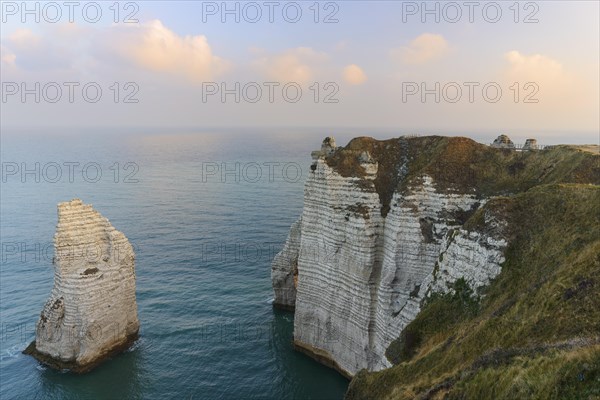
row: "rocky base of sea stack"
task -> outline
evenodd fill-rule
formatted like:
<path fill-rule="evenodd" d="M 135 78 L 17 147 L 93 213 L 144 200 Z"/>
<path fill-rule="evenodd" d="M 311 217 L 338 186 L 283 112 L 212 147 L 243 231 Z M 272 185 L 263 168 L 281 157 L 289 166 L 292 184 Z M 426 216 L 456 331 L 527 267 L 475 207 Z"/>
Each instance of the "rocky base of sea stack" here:
<path fill-rule="evenodd" d="M 125 340 L 119 343 L 117 343 L 111 348 L 106 350 L 95 359 L 82 365 L 75 360 L 63 360 L 55 358 L 50 355 L 37 350 L 35 340 L 31 342 L 23 352 L 23 354 L 30 355 L 32 356 L 41 363 L 57 370 L 68 370 L 76 374 L 82 374 L 87 373 L 101 364 L 117 355 L 126 351 L 132 347 L 139 337 L 139 332 L 135 332 L 134 334 L 127 336 Z"/>

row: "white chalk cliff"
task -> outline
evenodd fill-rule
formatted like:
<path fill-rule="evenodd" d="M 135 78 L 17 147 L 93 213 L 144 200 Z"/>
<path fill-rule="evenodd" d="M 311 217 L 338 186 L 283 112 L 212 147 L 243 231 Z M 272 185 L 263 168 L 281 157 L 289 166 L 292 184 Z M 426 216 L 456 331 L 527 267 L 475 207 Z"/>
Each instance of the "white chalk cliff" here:
<path fill-rule="evenodd" d="M 304 209 L 301 217 L 293 226 L 283 251 L 274 258 L 272 273 L 276 307 L 295 308 L 294 339 L 295 347 L 349 377 L 364 368 L 375 371 L 392 366 L 384 354 L 390 343 L 399 337 L 402 330 L 420 311 L 422 302 L 433 292 L 449 292 L 453 283 L 462 277 L 473 290 L 486 285 L 500 272 L 507 243 L 501 234 L 502 222 L 486 214 L 487 226 L 497 226 L 482 232 L 465 230 L 460 215 L 471 215 L 486 202 L 471 189 L 441 187 L 426 169 L 413 175 L 410 181 L 405 178 L 412 168 L 411 140 L 400 138 L 388 146 L 369 139 L 338 157 L 334 140 L 328 139 L 320 151 L 313 152 L 314 163 L 304 188 Z M 394 167 L 382 172 L 383 157 L 391 152 L 397 152 Z M 382 189 L 386 183 L 393 186 L 386 199 Z M 348 163 L 354 165 L 355 172 L 343 172 Z M 373 145 L 380 149 L 376 158 Z"/>
<path fill-rule="evenodd" d="M 283 250 L 276 255 L 272 264 L 272 277 L 274 292 L 274 303 L 277 307 L 290 310 L 294 310 L 296 299 L 297 275 L 298 273 L 298 259 L 300 243 L 300 238 L 301 218 L 292 225 Z"/>
<path fill-rule="evenodd" d="M 79 373 L 88 371 L 107 358 L 126 349 L 137 339 L 139 327 L 136 298 L 135 256 L 131 245 L 123 233 L 116 230 L 109 221 L 88 205 L 78 199 L 58 204 L 58 223 L 54 239 L 55 254 L 54 261 L 54 286 L 37 322 L 35 340 L 25 351 L 44 363 L 58 369 L 68 369 Z"/>

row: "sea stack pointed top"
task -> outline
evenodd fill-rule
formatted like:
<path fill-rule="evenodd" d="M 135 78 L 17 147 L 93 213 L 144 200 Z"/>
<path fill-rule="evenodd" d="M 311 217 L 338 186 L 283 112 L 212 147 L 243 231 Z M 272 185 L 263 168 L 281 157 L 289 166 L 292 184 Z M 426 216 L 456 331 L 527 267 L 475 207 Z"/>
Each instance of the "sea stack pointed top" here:
<path fill-rule="evenodd" d="M 135 290 L 135 256 L 131 245 L 124 234 L 114 228 L 106 218 L 78 198 L 58 204 L 58 222 L 54 240 L 55 253 L 54 262 L 54 287 L 42 311 L 36 327 L 36 338 L 25 351 L 49 366 L 60 369 L 67 369 L 79 373 L 87 372 L 106 359 L 126 349 L 137 339 L 139 328 Z"/>

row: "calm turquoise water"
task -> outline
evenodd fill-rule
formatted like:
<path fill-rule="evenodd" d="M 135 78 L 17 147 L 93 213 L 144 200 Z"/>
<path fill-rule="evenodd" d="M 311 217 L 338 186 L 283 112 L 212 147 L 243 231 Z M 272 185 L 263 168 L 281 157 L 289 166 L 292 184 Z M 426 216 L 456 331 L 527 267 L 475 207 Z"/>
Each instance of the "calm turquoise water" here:
<path fill-rule="evenodd" d="M 309 170 L 311 150 L 318 148 L 324 134 L 191 132 L 187 133 L 85 134 L 10 134 L 2 136 L 1 153 L 5 175 L 14 168 L 34 170 L 40 162 L 39 173 L 3 176 L 0 207 L 2 251 L 0 278 L 0 399 L 106 399 L 110 398 L 177 399 L 341 399 L 349 383 L 334 372 L 291 350 L 293 314 L 271 309 L 270 263 L 274 254 L 282 247 L 290 227 L 302 210 L 303 183 Z M 52 286 L 52 240 L 56 223 L 56 204 L 77 197 L 91 204 L 129 238 L 136 250 L 137 298 L 142 335 L 134 348 L 81 377 L 46 369 L 21 352 L 34 337 L 34 326 Z M 237 161 L 240 169 L 225 176 L 226 182 L 218 175 L 203 175 L 203 162 L 206 173 L 225 162 L 228 169 L 235 171 Z M 78 163 L 69 177 L 68 163 Z M 88 163 L 88 168 L 85 177 L 81 168 Z M 56 164 L 61 168 L 62 176 L 58 178 Z"/>

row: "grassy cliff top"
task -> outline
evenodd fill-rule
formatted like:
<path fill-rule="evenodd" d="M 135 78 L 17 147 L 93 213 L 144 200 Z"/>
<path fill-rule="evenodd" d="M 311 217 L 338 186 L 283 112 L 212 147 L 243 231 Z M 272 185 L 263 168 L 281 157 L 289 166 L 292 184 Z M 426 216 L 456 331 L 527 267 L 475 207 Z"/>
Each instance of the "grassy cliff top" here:
<path fill-rule="evenodd" d="M 524 192 L 511 196 L 492 199 L 483 209 L 507 221 L 510 227 L 510 241 L 502 271 L 486 290 L 484 298 L 477 298 L 465 285 L 458 285 L 454 294 L 435 296 L 429 300 L 413 322 L 406 327 L 398 339 L 388 348 L 387 357 L 397 365 L 389 369 L 375 373 L 359 372 L 351 382 L 346 399 L 600 399 L 600 185 L 579 184 L 540 184 Z M 537 154 L 510 154 L 478 148 L 476 154 L 480 151 L 498 159 L 524 162 L 527 177 L 535 176 L 541 166 L 554 165 L 539 179 L 543 182 L 568 179 L 597 182 L 597 165 L 591 165 L 586 154 L 568 146 Z M 441 144 L 441 155 L 463 142 L 468 147 L 480 147 L 465 140 L 424 138 L 418 140 L 458 144 Z M 465 226 L 480 224 L 476 213 Z M 527 189 L 528 178 L 520 181 Z"/>
<path fill-rule="evenodd" d="M 561 145 L 551 149 L 519 152 L 513 150 L 493 148 L 463 137 L 450 137 L 428 136 L 424 137 L 399 138 L 380 141 L 369 137 L 361 137 L 353 139 L 345 147 L 337 149 L 334 154 L 326 158 L 326 163 L 342 176 L 365 178 L 365 170 L 361 164 L 360 159 L 364 152 L 368 153 L 373 161 L 378 163 L 379 167 L 377 175 L 373 183 L 365 180 L 363 186 L 377 191 L 382 205 L 382 215 L 386 216 L 393 193 L 419 184 L 423 174 L 431 176 L 438 191 L 443 192 L 470 193 L 483 197 L 514 194 L 526 191 L 538 185 L 564 183 L 600 184 L 600 155 L 588 147 Z"/>

